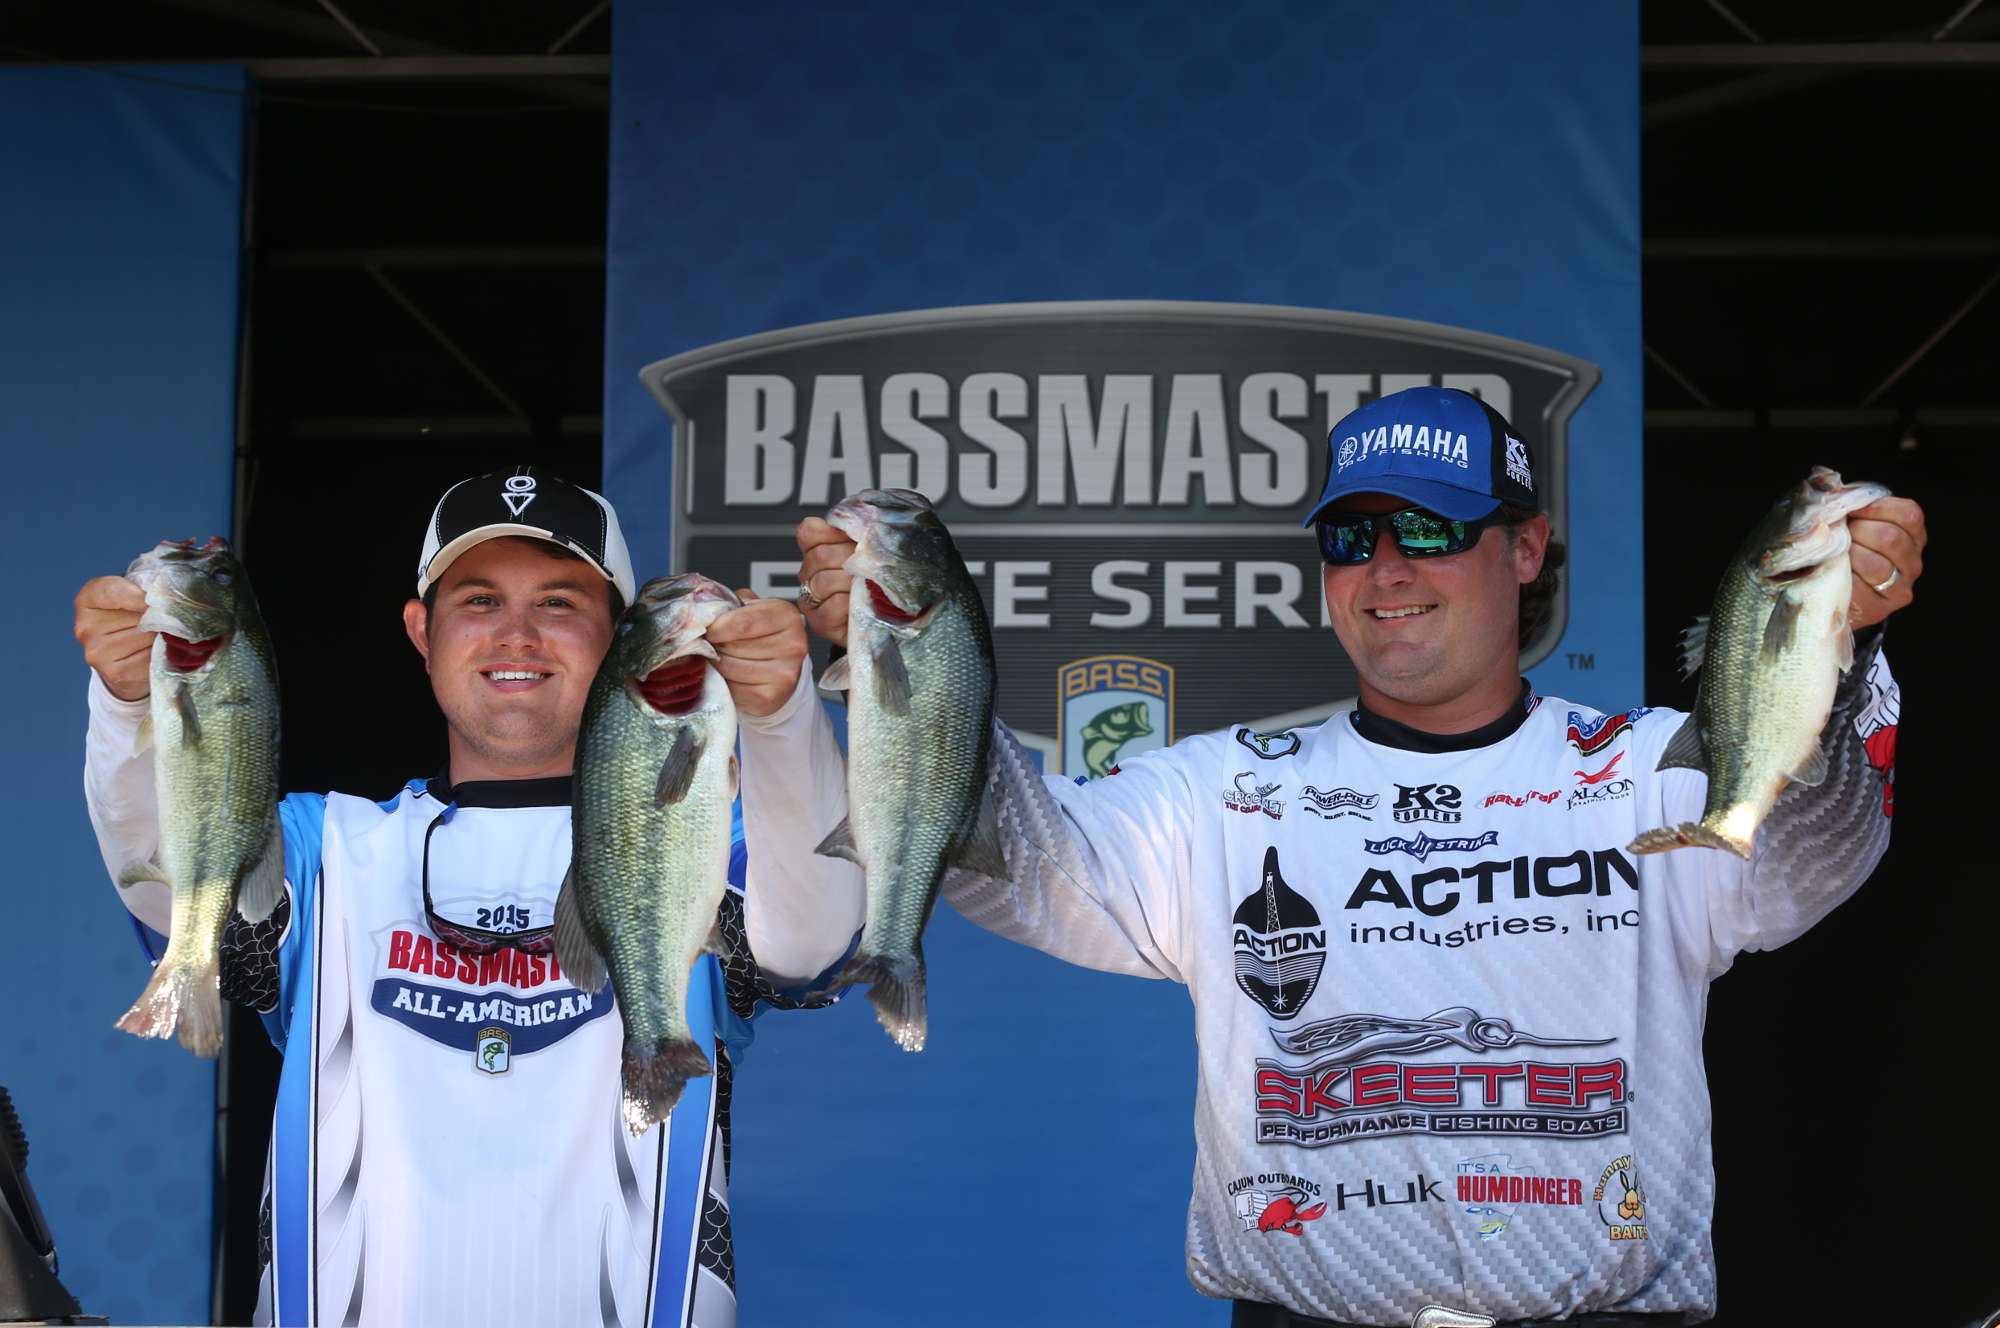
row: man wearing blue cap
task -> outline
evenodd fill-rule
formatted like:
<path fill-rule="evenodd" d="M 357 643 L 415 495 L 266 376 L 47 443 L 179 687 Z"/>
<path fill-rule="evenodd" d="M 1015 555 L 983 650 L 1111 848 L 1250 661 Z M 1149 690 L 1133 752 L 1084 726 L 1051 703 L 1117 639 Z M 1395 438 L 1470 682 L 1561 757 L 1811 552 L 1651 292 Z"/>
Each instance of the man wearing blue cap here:
<path fill-rule="evenodd" d="M 1545 626 L 1563 553 L 1550 534 L 1531 442 L 1481 400 L 1458 391 L 1419 387 L 1370 402 L 1333 426 L 1328 484 L 1305 521 L 1318 532 L 1329 618 L 1360 677 L 1358 705 L 1308 729 L 1206 733 L 1122 762 L 1117 775 L 1084 785 L 1039 775 L 1014 737 L 996 726 L 990 796 L 1007 869 L 1005 880 L 954 870 L 943 895 L 972 921 L 1070 962 L 1187 984 L 1196 1008 L 1199 1076 L 1187 1256 L 1196 1289 L 1231 1301 L 1238 1328 L 1323 1328 L 1327 1325 L 1657 1325 L 1709 1318 L 1717 1308 L 1710 1225 L 1715 1190 L 1701 1040 L 1707 986 L 1739 953 L 1795 938 L 1859 886 L 1886 848 L 1896 692 L 1873 627 L 1909 601 L 1926 536 L 1916 504 L 1887 498 L 1850 516 L 1857 652 L 1825 729 L 1826 779 L 1791 790 L 1763 826 L 1751 861 L 1709 850 L 1634 856 L 1626 848 L 1640 831 L 1699 818 L 1706 785 L 1699 771 L 1656 768 L 1685 716 L 1637 707 L 1610 715 L 1535 693 L 1519 672 L 1519 653 Z M 845 624 L 841 537 L 811 520 L 799 528 L 809 621 L 837 641 Z M 802 834 L 823 832 L 844 813 L 844 793 L 830 790 Z M 1248 806 L 1225 797 L 1245 772 L 1270 793 Z"/>

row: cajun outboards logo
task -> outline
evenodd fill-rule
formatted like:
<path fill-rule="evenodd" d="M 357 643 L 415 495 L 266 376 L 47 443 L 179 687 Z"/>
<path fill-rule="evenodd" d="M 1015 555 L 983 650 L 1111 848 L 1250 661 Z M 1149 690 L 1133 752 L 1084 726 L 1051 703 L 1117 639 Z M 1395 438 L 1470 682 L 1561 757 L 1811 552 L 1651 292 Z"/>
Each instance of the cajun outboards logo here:
<path fill-rule="evenodd" d="M 1567 422 L 1598 381 L 1597 367 L 1566 354 L 1465 329 L 1369 315 L 1262 305 L 1106 300 L 919 310 L 789 328 L 687 351 L 644 368 L 641 378 L 673 422 L 672 562 L 766 594 L 796 594 L 796 523 L 862 487 L 907 487 L 924 493 L 948 525 L 990 607 L 997 653 L 1011 662 L 999 716 L 1046 761 L 1072 775 L 1053 681 L 1074 661 L 1110 653 L 1172 664 L 1179 683 L 1177 731 L 1206 732 L 1243 719 L 1248 697 L 1261 730 L 1310 721 L 1359 691 L 1356 674 L 1327 631 L 1316 544 L 1296 523 L 1327 475 L 1330 426 L 1365 402 L 1419 384 L 1477 393 L 1523 430 L 1539 494 L 1559 534 L 1567 533 Z M 1567 600 L 1523 666 L 1558 645 Z M 1449 455 L 1476 469 L 1470 445 L 1452 436 Z M 1394 431 L 1353 448 L 1406 445 Z M 1243 631 L 1259 631 L 1254 652 L 1240 645 Z"/>
<path fill-rule="evenodd" d="M 1236 981 L 1240 989 L 1275 1018 L 1287 1021 L 1297 1016 L 1315 990 L 1326 960 L 1326 931 L 1315 908 L 1284 881 L 1280 871 L 1277 851 L 1274 845 L 1265 850 L 1261 888 L 1241 902 L 1231 923 Z"/>

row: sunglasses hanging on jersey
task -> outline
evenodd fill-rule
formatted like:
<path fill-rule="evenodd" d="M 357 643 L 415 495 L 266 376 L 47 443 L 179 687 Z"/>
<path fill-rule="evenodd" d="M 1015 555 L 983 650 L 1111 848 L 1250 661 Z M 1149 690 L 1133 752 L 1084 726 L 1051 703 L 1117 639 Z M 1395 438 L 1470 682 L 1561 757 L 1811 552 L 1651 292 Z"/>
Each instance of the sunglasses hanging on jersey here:
<path fill-rule="evenodd" d="M 1338 566 L 1365 564 L 1374 556 L 1379 531 L 1387 529 L 1392 535 L 1398 553 L 1412 559 L 1456 555 L 1474 546 L 1486 528 L 1505 523 L 1500 507 L 1487 516 L 1471 520 L 1452 520 L 1417 506 L 1385 514 L 1331 513 L 1315 525 L 1324 562 Z"/>
<path fill-rule="evenodd" d="M 481 956 L 512 948 L 532 955 L 548 955 L 556 949 L 552 925 L 512 932 L 487 930 L 456 922 L 442 916 L 434 907 L 429 879 L 431 840 L 437 829 L 449 822 L 457 808 L 456 802 L 448 805 L 431 823 L 426 832 L 421 867 L 422 899 L 428 923 L 438 939 L 453 946 L 462 953 Z"/>

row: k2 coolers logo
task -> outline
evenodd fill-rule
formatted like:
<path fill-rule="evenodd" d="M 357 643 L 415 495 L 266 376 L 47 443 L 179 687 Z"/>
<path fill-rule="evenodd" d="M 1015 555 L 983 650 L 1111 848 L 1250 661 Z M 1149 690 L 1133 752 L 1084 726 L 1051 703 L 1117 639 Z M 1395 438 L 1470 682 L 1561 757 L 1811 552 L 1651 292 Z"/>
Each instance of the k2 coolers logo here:
<path fill-rule="evenodd" d="M 1451 784 L 1432 784 L 1420 786 L 1406 786 L 1397 784 L 1397 799 L 1391 811 L 1392 820 L 1406 823 L 1424 821 L 1455 823 L 1462 820 L 1460 790 Z"/>
<path fill-rule="evenodd" d="M 1120 760 L 1173 742 L 1174 670 L 1157 661 L 1128 656 L 1098 656 L 1065 663 L 1058 671 L 1058 728 L 1063 738 L 1061 774 L 1095 779 L 1116 771 Z"/>
<path fill-rule="evenodd" d="M 1604 1046 L 1613 1040 L 1548 1037 L 1518 1030 L 1506 1019 L 1483 1016 L 1470 1007 L 1452 1007 L 1417 1020 L 1356 1013 L 1317 1021 L 1290 1031 L 1271 1030 L 1281 1055 L 1309 1059 L 1304 1064 L 1259 1057 L 1254 1078 L 1256 1141 L 1312 1148 L 1393 1135 L 1531 1135 L 1543 1137 L 1588 1137 L 1625 1132 L 1629 1071 L 1623 1058 L 1577 1061 L 1491 1055 L 1521 1049 Z M 1405 1058 L 1439 1050 L 1465 1053 L 1448 1060 L 1420 1062 Z"/>
<path fill-rule="evenodd" d="M 1380 794 L 1363 794 L 1350 788 L 1340 787 L 1325 791 L 1308 784 L 1301 792 L 1301 804 L 1307 814 L 1326 820 L 1334 820 L 1352 817 L 1372 821 L 1373 817 L 1368 814 L 1378 805 Z"/>
<path fill-rule="evenodd" d="M 554 1044 L 612 1009 L 611 992 L 586 993 L 565 982 L 554 956 L 531 955 L 509 948 L 486 955 L 469 955 L 406 924 L 379 934 L 380 964 L 370 997 L 370 1008 L 435 1042 L 465 1052 L 475 1071 L 496 1076 L 507 1073 L 515 1056 L 531 1054 Z"/>
<path fill-rule="evenodd" d="M 1012 305 L 914 311 L 784 329 L 688 351 L 646 367 L 641 377 L 674 422 L 668 562 L 769 594 L 795 593 L 797 522 L 862 487 L 912 487 L 934 503 L 990 605 L 996 649 L 1020 684 L 1001 689 L 999 716 L 1055 769 L 1087 775 L 1069 750 L 1075 715 L 1052 682 L 1077 661 L 1109 654 L 1172 664 L 1178 686 L 1176 732 L 1206 732 L 1261 715 L 1253 731 L 1306 722 L 1359 691 L 1355 674 L 1326 627 L 1317 548 L 1296 522 L 1327 474 L 1329 429 L 1356 406 L 1413 385 L 1468 389 L 1530 432 L 1538 490 L 1560 534 L 1567 532 L 1567 422 L 1598 381 L 1596 367 L 1562 353 L 1462 329 L 1366 315 L 1266 306 L 1147 301 Z M 1423 454 L 1462 475 L 1483 465 L 1468 439 L 1393 429 L 1354 438 L 1350 452 Z M 1567 603 L 1558 601 L 1555 622 L 1523 666 L 1559 645 Z"/>
<path fill-rule="evenodd" d="M 1280 872 L 1277 850 L 1274 846 L 1266 848 L 1260 889 L 1243 900 L 1231 921 L 1236 981 L 1241 991 L 1280 1021 L 1295 1018 L 1314 992 L 1326 960 L 1326 931 L 1312 905 L 1285 882 Z"/>

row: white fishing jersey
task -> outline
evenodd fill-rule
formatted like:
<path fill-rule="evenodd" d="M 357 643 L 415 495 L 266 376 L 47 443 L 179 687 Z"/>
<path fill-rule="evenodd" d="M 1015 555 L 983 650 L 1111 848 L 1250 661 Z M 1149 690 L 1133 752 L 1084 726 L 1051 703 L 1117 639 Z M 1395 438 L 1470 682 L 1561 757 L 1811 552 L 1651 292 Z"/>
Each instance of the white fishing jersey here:
<path fill-rule="evenodd" d="M 623 1030 L 611 989 L 579 991 L 554 958 L 510 948 L 485 956 L 462 953 L 433 935 L 422 905 L 425 874 L 440 915 L 491 932 L 546 926 L 572 853 L 568 778 L 460 784 L 415 780 L 385 803 L 342 795 L 290 795 L 279 806 L 286 851 L 285 899 L 269 920 L 254 926 L 233 915 L 223 941 L 223 994 L 260 1012 L 283 1056 L 262 1223 L 267 1261 L 259 1321 L 287 1324 L 729 1325 L 736 1313 L 728 1198 L 728 1119 L 731 1060 L 750 1043 L 749 1021 L 760 1005 L 828 1004 L 810 985 L 781 994 L 758 968 L 745 929 L 746 854 L 740 808 L 720 929 L 726 953 L 699 959 L 688 988 L 687 1017 L 694 1040 L 713 1052 L 718 1074 L 691 1081 L 667 1121 L 634 1139 L 620 1109 Z M 809 862 L 788 864 L 791 897 L 770 913 L 783 925 L 812 927 L 822 906 L 840 928 L 858 905 L 858 884 Z M 761 762 L 746 754 L 743 779 L 767 811 L 809 791 L 810 762 Z M 120 824 L 119 772 L 109 768 L 86 780 L 105 853 L 132 850 L 144 827 Z M 767 940 L 764 949 L 832 964 L 854 932 L 824 928 L 789 947 Z M 780 718 L 825 725 L 804 684 Z M 116 725 L 94 693 L 93 744 Z M 157 903 L 126 895 L 137 919 L 158 922 Z"/>
<path fill-rule="evenodd" d="M 1511 733 L 1468 750 L 1417 751 L 1364 738 L 1350 713 L 1286 732 L 1222 731 L 1142 754 L 1088 785 L 1035 775 L 1026 752 L 1000 730 L 991 782 L 1011 881 L 952 872 L 943 894 L 970 920 L 1077 964 L 1185 982 L 1194 1000 L 1198 1040 L 1197 1153 L 1186 1240 L 1190 1280 L 1206 1295 L 1276 1303 L 1303 1314 L 1371 1324 L 1408 1324 L 1418 1307 L 1436 1302 L 1508 1319 L 1596 1310 L 1714 1312 L 1710 1109 L 1701 1052 L 1707 986 L 1741 952 L 1794 938 L 1859 886 L 1886 847 L 1898 691 L 1885 663 L 1870 650 L 1848 677 L 1827 730 L 1828 781 L 1789 789 L 1761 831 L 1754 862 L 1699 848 L 1637 858 L 1625 848 L 1639 831 L 1700 818 L 1707 780 L 1698 771 L 1654 769 L 1684 714 L 1640 708 L 1608 715 L 1553 698 L 1523 697 L 1528 714 Z"/>

